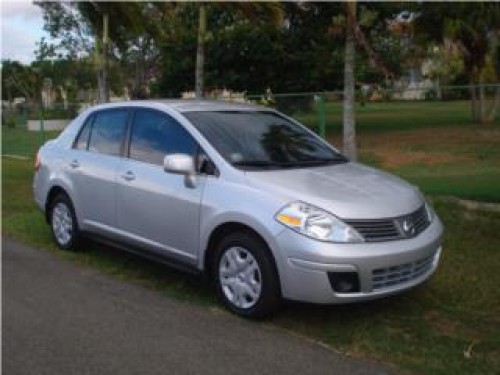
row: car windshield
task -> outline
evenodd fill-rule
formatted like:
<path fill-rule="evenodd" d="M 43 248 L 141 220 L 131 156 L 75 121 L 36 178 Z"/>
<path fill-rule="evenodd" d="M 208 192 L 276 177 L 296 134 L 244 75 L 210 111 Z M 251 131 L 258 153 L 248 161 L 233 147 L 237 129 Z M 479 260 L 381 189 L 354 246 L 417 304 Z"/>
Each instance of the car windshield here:
<path fill-rule="evenodd" d="M 308 132 L 300 126 L 273 112 L 257 111 L 206 111 L 202 112 L 189 112 L 184 114 L 226 160 L 236 167 L 244 169 L 274 169 L 313 166 L 347 162 L 346 158 L 332 149 L 322 141 Z"/>

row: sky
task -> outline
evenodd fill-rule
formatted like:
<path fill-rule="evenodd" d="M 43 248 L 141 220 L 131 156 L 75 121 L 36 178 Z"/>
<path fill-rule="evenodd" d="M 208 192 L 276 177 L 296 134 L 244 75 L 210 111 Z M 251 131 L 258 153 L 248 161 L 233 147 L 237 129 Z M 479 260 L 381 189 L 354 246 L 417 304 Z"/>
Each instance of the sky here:
<path fill-rule="evenodd" d="M 6 59 L 17 60 L 27 64 L 34 60 L 34 51 L 36 48 L 36 44 L 43 36 L 48 37 L 48 35 L 43 29 L 43 21 L 41 9 L 33 4 L 31 0 L 0 0 L 1 6 L 1 58 Z"/>

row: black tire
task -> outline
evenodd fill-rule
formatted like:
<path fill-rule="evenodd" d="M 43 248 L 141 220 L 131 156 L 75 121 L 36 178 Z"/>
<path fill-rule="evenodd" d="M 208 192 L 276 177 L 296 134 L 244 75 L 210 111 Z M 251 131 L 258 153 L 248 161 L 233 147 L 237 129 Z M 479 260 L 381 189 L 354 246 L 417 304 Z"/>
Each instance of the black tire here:
<path fill-rule="evenodd" d="M 218 297 L 226 308 L 232 312 L 243 317 L 257 319 L 267 317 L 277 310 L 281 301 L 281 294 L 278 273 L 274 261 L 266 243 L 256 235 L 250 232 L 240 231 L 228 235 L 221 240 L 216 246 L 214 260 L 212 267 L 212 275 Z M 223 289 L 219 270 L 223 256 L 230 248 L 241 248 L 251 254 L 256 262 L 259 269 L 260 293 L 259 297 L 253 305 L 249 307 L 240 307 L 234 304 L 226 295 Z"/>
<path fill-rule="evenodd" d="M 63 250 L 77 250 L 81 242 L 81 233 L 80 233 L 73 205 L 69 197 L 65 193 L 58 194 L 51 202 L 50 207 L 49 217 L 51 232 L 54 240 L 59 248 Z M 69 214 L 69 218 L 71 219 L 70 226 L 70 230 L 68 231 L 70 236 L 68 241 L 63 241 L 59 235 L 56 232 L 54 220 L 58 220 L 55 217 L 56 208 L 66 209 Z"/>

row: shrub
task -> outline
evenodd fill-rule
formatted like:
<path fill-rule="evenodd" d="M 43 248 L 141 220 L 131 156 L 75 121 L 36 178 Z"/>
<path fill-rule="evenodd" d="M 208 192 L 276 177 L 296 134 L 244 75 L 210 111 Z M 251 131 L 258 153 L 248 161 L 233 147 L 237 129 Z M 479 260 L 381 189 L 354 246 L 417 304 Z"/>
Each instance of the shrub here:
<path fill-rule="evenodd" d="M 8 110 L 2 109 L 1 119 L 2 123 L 3 126 L 7 126 L 9 128 L 15 128 L 17 124 L 16 118 L 12 112 Z"/>

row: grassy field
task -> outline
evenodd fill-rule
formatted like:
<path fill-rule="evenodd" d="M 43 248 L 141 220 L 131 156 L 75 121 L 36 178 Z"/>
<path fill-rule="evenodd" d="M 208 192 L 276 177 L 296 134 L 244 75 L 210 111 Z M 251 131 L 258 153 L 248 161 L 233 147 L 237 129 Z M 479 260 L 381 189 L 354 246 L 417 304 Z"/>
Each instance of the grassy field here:
<path fill-rule="evenodd" d="M 363 161 L 401 175 L 416 184 L 429 195 L 446 228 L 442 261 L 437 273 L 429 282 L 404 295 L 363 304 L 324 307 L 302 304 L 287 304 L 281 313 L 267 323 L 275 325 L 323 342 L 350 355 L 368 357 L 394 364 L 402 369 L 427 374 L 448 374 L 452 373 L 485 374 L 497 373 L 500 366 L 500 242 L 500 212 L 481 208 L 468 209 L 456 202 L 440 196 L 449 195 L 478 200 L 500 202 L 500 130 L 497 125 L 481 126 L 443 124 L 439 126 L 416 126 L 412 128 L 389 128 L 384 132 L 360 128 L 359 136 L 360 156 Z M 85 267 L 93 267 L 113 276 L 135 282 L 189 303 L 203 304 L 212 309 L 219 309 L 210 290 L 197 279 L 162 266 L 110 248 L 89 243 L 85 251 L 77 253 L 59 252 L 53 244 L 48 227 L 31 200 L 32 160 L 2 159 L 2 228 L 4 234 L 45 249 Z M 3 149 L 8 141 L 23 146 L 18 139 L 23 133 L 18 129 L 3 129 Z M 37 141 L 35 137 L 29 143 L 31 149 L 25 154 L 32 155 L 36 152 Z M 331 132 L 328 140 L 339 146 L 340 137 Z"/>
<path fill-rule="evenodd" d="M 465 126 L 427 128 L 408 131 L 395 131 L 384 133 L 360 133 L 359 138 L 361 160 L 399 175 L 420 187 L 426 194 L 439 195 L 451 195 L 474 200 L 494 202 L 500 202 L 500 127 L 496 125 L 482 126 Z M 331 137 L 330 141 L 335 144 L 340 144 L 340 139 Z"/>
<path fill-rule="evenodd" d="M 33 158 L 41 144 L 42 144 L 48 139 L 55 138 L 59 132 L 45 132 L 43 133 L 28 131 L 25 126 L 20 126 L 13 128 L 9 128 L 3 125 L 2 130 L 2 155 L 12 155 Z"/>
<path fill-rule="evenodd" d="M 404 101 L 400 102 L 370 102 L 363 106 L 356 104 L 356 121 L 357 129 L 362 132 L 382 132 L 433 127 L 454 127 L 458 125 L 469 125 L 471 113 L 469 101 L 428 102 L 424 101 Z M 327 135 L 340 134 L 342 125 L 342 103 L 334 102 L 325 104 Z M 318 129 L 318 114 L 317 109 L 309 112 L 293 114 L 297 119 L 313 129 Z M 500 124 L 500 116 L 497 116 L 495 124 Z"/>

